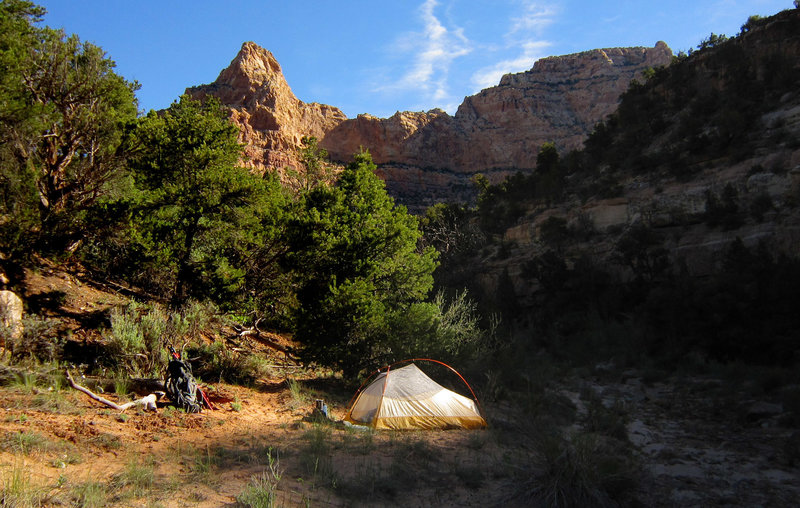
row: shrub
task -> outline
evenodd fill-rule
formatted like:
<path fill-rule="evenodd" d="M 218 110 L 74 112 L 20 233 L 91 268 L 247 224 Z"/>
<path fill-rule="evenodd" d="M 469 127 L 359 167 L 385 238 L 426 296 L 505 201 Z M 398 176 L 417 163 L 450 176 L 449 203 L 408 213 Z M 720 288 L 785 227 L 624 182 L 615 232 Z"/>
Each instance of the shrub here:
<path fill-rule="evenodd" d="M 7 348 L 13 361 L 18 361 L 27 358 L 45 362 L 52 362 L 60 358 L 63 352 L 64 340 L 59 335 L 58 320 L 35 315 L 25 315 L 22 320 L 23 328 L 23 333 L 15 338 L 7 327 L 1 326 Z"/>
<path fill-rule="evenodd" d="M 626 500 L 638 482 L 637 464 L 629 448 L 616 441 L 590 433 L 576 433 L 566 438 L 555 435 L 544 436 L 540 441 L 533 467 L 527 471 L 529 476 L 519 484 L 518 497 L 535 505 L 558 507 L 584 506 L 605 507 L 624 505 Z"/>
<path fill-rule="evenodd" d="M 758 223 L 763 222 L 764 218 L 764 214 L 773 209 L 775 207 L 769 193 L 763 192 L 757 195 L 750 204 L 750 209 L 751 215 Z"/>

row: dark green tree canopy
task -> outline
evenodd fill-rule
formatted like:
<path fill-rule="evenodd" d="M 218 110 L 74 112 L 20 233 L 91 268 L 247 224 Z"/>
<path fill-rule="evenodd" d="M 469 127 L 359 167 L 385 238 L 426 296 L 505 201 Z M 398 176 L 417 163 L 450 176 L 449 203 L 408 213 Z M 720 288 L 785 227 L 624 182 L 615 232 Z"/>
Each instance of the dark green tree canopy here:
<path fill-rule="evenodd" d="M 436 265 L 436 251 L 430 247 L 420 251 L 416 245 L 421 235 L 416 218 L 408 214 L 404 207 L 396 206 L 385 190 L 383 182 L 374 173 L 375 168 L 369 153 L 359 153 L 341 176 L 336 187 L 321 185 L 311 190 L 304 199 L 297 217 L 290 225 L 290 237 L 292 244 L 291 266 L 296 267 L 299 275 L 297 337 L 305 345 L 304 354 L 308 360 L 344 369 L 351 373 L 357 372 L 382 355 L 389 335 L 388 325 L 391 313 L 401 311 L 426 298 L 432 287 L 432 273 Z"/>
<path fill-rule="evenodd" d="M 267 195 L 265 181 L 237 165 L 242 150 L 237 140 L 237 128 L 228 121 L 226 112 L 216 100 L 211 98 L 202 103 L 184 96 L 161 115 L 152 111 L 140 121 L 126 144 L 133 154 L 130 165 L 135 190 L 131 205 L 132 212 L 131 233 L 144 262 L 161 271 L 158 282 L 161 291 L 171 295 L 173 303 L 179 304 L 194 294 L 219 300 L 227 297 L 243 283 L 244 272 L 243 259 L 248 249 L 255 249 L 262 241 L 262 200 Z"/>
<path fill-rule="evenodd" d="M 114 73 L 115 63 L 107 58 L 101 48 L 55 30 L 35 26 L 45 11 L 28 2 L 6 1 L 0 4 L 0 111 L 1 127 L 0 171 L 3 188 L 2 212 L 15 218 L 4 224 L 3 239 L 10 249 L 24 237 L 30 242 L 37 239 L 41 248 L 58 251 L 81 240 L 90 225 L 85 222 L 85 212 L 109 191 L 109 183 L 119 176 L 126 155 L 120 149 L 124 125 L 136 118 L 137 110 L 134 94 L 137 86 Z"/>

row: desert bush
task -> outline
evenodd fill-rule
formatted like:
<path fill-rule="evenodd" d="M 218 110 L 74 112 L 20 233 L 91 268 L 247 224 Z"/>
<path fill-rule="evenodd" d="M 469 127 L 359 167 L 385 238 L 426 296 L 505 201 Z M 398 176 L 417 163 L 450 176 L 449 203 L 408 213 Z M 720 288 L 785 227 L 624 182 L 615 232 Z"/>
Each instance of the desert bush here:
<path fill-rule="evenodd" d="M 245 385 L 251 385 L 255 380 L 265 376 L 271 371 L 267 361 L 257 355 L 243 351 L 236 351 L 228 347 L 221 341 L 215 341 L 211 343 L 190 343 L 186 349 L 186 356 L 191 357 L 195 376 L 200 377 L 208 381 L 214 380 Z"/>
<path fill-rule="evenodd" d="M 111 362 L 129 374 L 159 374 L 168 362 L 167 347 L 171 345 L 176 347 L 196 338 L 218 320 L 217 310 L 213 305 L 192 301 L 183 308 L 170 313 L 158 304 L 142 304 L 134 301 L 123 308 L 116 308 L 111 313 L 111 328 L 106 334 L 106 342 Z"/>
<path fill-rule="evenodd" d="M 4 335 L 6 347 L 9 351 L 12 362 L 18 362 L 26 359 L 44 362 L 52 362 L 61 358 L 63 352 L 64 340 L 61 336 L 57 320 L 32 314 L 23 316 L 23 333 L 17 337 L 10 333 L 6 333 L 9 329 L 4 326 L 0 326 Z"/>
<path fill-rule="evenodd" d="M 774 204 L 769 194 L 765 192 L 761 192 L 755 197 L 750 204 L 750 212 L 752 217 L 758 222 L 763 222 L 765 214 L 774 208 Z"/>
<path fill-rule="evenodd" d="M 580 506 L 609 507 L 624 504 L 638 482 L 637 463 L 629 447 L 614 440 L 591 433 L 577 432 L 565 438 L 559 435 L 545 435 L 538 441 L 537 452 L 532 464 L 520 482 L 516 497 L 522 501 L 537 505 L 552 507 L 569 507 Z"/>
<path fill-rule="evenodd" d="M 724 231 L 735 229 L 741 226 L 743 222 L 743 218 L 740 211 L 738 190 L 729 183 L 724 188 L 720 196 L 709 190 L 706 191 L 706 200 L 705 221 L 711 227 L 722 227 Z"/>
<path fill-rule="evenodd" d="M 112 363 L 122 368 L 130 374 L 135 375 L 152 375 L 159 374 L 167 362 L 167 316 L 163 310 L 157 306 L 149 307 L 133 302 L 123 309 L 114 309 L 111 314 L 111 329 L 106 335 L 106 342 Z"/>

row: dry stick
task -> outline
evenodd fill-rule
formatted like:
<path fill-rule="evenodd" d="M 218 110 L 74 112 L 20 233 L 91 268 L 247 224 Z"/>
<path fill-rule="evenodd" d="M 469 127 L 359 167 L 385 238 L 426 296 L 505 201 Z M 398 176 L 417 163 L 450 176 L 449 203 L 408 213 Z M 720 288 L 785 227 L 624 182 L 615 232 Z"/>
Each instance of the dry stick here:
<path fill-rule="evenodd" d="M 146 410 L 150 409 L 155 410 L 157 397 L 156 394 L 150 394 L 138 400 L 119 405 L 92 392 L 88 389 L 76 383 L 67 369 L 66 372 L 66 377 L 71 387 L 86 394 L 91 398 L 112 408 L 120 411 L 124 411 L 129 408 L 138 405 L 143 405 Z"/>

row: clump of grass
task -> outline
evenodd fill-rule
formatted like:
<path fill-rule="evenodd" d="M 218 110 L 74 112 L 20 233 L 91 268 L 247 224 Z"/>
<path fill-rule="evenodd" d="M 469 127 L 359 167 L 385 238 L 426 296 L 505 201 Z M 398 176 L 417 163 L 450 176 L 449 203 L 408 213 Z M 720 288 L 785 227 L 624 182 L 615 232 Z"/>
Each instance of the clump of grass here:
<path fill-rule="evenodd" d="M 43 506 L 47 499 L 47 492 L 43 487 L 33 484 L 30 473 L 26 468 L 24 463 L 18 462 L 11 469 L 3 468 L 0 472 L 0 506 L 18 507 L 22 508 Z"/>
<path fill-rule="evenodd" d="M 74 486 L 71 490 L 71 495 L 74 506 L 85 508 L 99 508 L 108 506 L 111 496 L 108 490 L 108 486 L 99 482 L 90 481 Z"/>
<path fill-rule="evenodd" d="M 225 467 L 231 464 L 266 464 L 265 459 L 268 461 L 269 456 L 273 453 L 279 453 L 273 446 L 257 436 L 247 436 L 239 439 L 230 447 L 217 447 L 212 452 L 217 462 L 221 467 Z"/>
<path fill-rule="evenodd" d="M 54 390 L 39 393 L 35 395 L 30 404 L 31 408 L 52 413 L 63 414 L 81 414 L 84 410 L 76 403 L 73 394 L 66 394 L 62 391 Z"/>
<path fill-rule="evenodd" d="M 286 382 L 290 392 L 291 398 L 290 404 L 292 409 L 296 410 L 308 404 L 308 400 L 307 396 L 303 393 L 303 389 L 301 383 L 294 379 L 287 378 Z"/>
<path fill-rule="evenodd" d="M 359 429 L 351 427 L 346 427 L 343 437 L 343 441 L 348 450 L 362 455 L 366 455 L 372 452 L 375 447 L 374 438 L 375 432 L 372 428 Z"/>
<path fill-rule="evenodd" d="M 586 405 L 585 428 L 587 431 L 609 436 L 622 441 L 628 441 L 627 427 L 628 413 L 622 401 L 616 400 L 608 407 L 604 405 L 598 394 L 593 390 L 587 388 L 581 391 L 581 397 L 584 401 Z"/>
<path fill-rule="evenodd" d="M 215 466 L 217 462 L 217 458 L 216 454 L 211 452 L 210 448 L 207 445 L 204 450 L 196 450 L 189 466 L 190 472 L 190 476 L 193 482 L 200 483 L 207 485 L 212 485 L 216 483 L 216 479 L 213 474 Z"/>
<path fill-rule="evenodd" d="M 130 386 L 131 382 L 129 377 L 126 374 L 122 373 L 119 375 L 114 377 L 114 391 L 117 396 L 121 399 L 127 397 L 130 392 Z"/>
<path fill-rule="evenodd" d="M 9 451 L 26 455 L 30 454 L 35 451 L 47 451 L 53 447 L 53 443 L 39 433 L 24 431 L 22 432 L 7 432 L 0 442 L 0 448 Z"/>
<path fill-rule="evenodd" d="M 236 412 L 241 412 L 242 408 L 242 404 L 238 396 L 235 396 L 234 400 L 230 404 L 232 410 Z"/>
<path fill-rule="evenodd" d="M 629 447 L 619 441 L 592 433 L 576 433 L 567 438 L 556 435 L 541 436 L 538 445 L 538 453 L 526 474 L 527 478 L 521 479 L 516 497 L 529 504 L 558 507 L 579 506 L 610 507 L 625 503 L 626 497 L 633 492 L 638 480 L 638 467 Z"/>
<path fill-rule="evenodd" d="M 465 486 L 471 489 L 477 489 L 481 487 L 484 481 L 484 474 L 485 466 L 478 464 L 457 464 L 454 470 L 456 475 Z"/>
<path fill-rule="evenodd" d="M 321 424 L 313 424 L 312 428 L 304 433 L 303 438 L 307 443 L 300 449 L 300 460 L 305 473 L 311 478 L 313 483 L 316 484 L 320 481 L 326 485 L 335 485 L 336 481 L 336 475 L 332 461 L 332 451 L 333 445 L 331 439 L 331 431 L 329 427 Z"/>
<path fill-rule="evenodd" d="M 267 453 L 267 468 L 259 475 L 253 475 L 250 480 L 244 491 L 236 498 L 238 503 L 248 507 L 259 508 L 270 508 L 275 506 L 278 486 L 282 476 L 282 472 L 277 455 L 273 456 L 271 450 Z"/>
<path fill-rule="evenodd" d="M 31 372 L 24 372 L 19 374 L 15 374 L 12 386 L 25 393 L 32 394 L 37 391 L 37 377 L 35 373 Z"/>
<path fill-rule="evenodd" d="M 132 497 L 143 497 L 152 491 L 155 478 L 155 462 L 153 457 L 148 457 L 141 463 L 135 459 L 130 460 L 126 465 L 122 472 L 116 475 L 113 482 L 119 489 L 130 488 L 129 492 Z"/>

